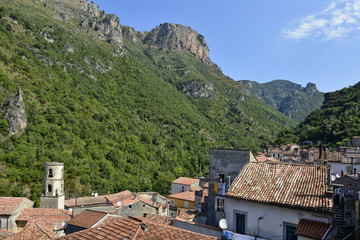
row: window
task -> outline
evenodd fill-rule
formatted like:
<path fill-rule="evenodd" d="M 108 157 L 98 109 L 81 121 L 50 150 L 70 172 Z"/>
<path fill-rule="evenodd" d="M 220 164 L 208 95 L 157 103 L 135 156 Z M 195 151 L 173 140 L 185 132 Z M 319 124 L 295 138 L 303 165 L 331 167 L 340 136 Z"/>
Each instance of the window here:
<path fill-rule="evenodd" d="M 235 214 L 236 220 L 235 218 L 236 224 L 236 233 L 243 234 L 245 234 L 245 225 L 246 215 L 238 213 Z"/>
<path fill-rule="evenodd" d="M 220 197 L 216 197 L 215 200 L 215 210 L 218 211 L 224 211 L 224 198 Z"/>
<path fill-rule="evenodd" d="M 131 209 L 132 207 L 132 205 L 129 205 L 128 208 Z"/>
<path fill-rule="evenodd" d="M 171 201 L 171 206 L 174 207 L 175 205 L 175 200 L 171 199 L 170 203 Z"/>
<path fill-rule="evenodd" d="M 185 186 L 182 186 L 181 188 L 181 192 L 184 192 L 185 190 Z"/>
<path fill-rule="evenodd" d="M 189 207 L 189 202 L 188 201 L 184 201 L 184 207 L 187 208 Z"/>
<path fill-rule="evenodd" d="M 53 177 L 53 174 L 52 169 L 49 169 L 49 173 L 48 177 Z"/>
<path fill-rule="evenodd" d="M 297 226 L 296 224 L 286 223 L 284 221 L 283 227 L 284 225 L 284 238 L 282 239 L 287 240 L 296 240 L 298 239 L 296 234 L 295 233 Z"/>
<path fill-rule="evenodd" d="M 52 187 L 50 183 L 48 186 L 48 192 L 52 192 Z"/>

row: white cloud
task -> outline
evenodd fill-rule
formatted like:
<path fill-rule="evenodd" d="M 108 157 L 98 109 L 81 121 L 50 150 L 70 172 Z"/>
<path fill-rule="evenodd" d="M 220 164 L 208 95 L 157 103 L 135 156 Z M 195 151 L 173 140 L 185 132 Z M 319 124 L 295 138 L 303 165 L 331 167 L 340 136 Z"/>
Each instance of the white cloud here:
<path fill-rule="evenodd" d="M 345 36 L 351 32 L 359 30 L 360 26 L 360 0 L 335 0 L 327 6 L 323 11 L 310 15 L 299 20 L 295 27 L 282 30 L 285 36 L 290 39 L 299 39 L 314 36 L 319 37 L 324 40 L 329 40 Z"/>

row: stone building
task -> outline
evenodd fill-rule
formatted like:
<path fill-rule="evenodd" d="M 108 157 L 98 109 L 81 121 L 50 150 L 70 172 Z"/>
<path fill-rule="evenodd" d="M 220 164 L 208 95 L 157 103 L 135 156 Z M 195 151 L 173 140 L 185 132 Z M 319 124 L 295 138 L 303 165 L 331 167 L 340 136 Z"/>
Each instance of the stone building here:
<path fill-rule="evenodd" d="M 236 177 L 246 163 L 253 162 L 257 162 L 251 151 L 247 150 L 214 149 L 210 149 L 209 174 L 209 188 L 208 195 L 207 218 L 207 224 L 213 226 L 218 226 L 219 220 L 223 218 L 224 214 L 224 208 L 225 194 L 232 182 Z"/>
<path fill-rule="evenodd" d="M 44 174 L 45 173 L 43 184 L 43 192 L 40 198 L 40 208 L 47 208 L 64 209 L 64 199 L 65 201 L 64 192 L 64 164 L 57 162 L 45 162 Z"/>
<path fill-rule="evenodd" d="M 26 198 L 22 197 L 0 197 L 0 230 L 16 231 L 17 230 L 17 226 L 15 221 L 16 219 L 21 213 L 25 208 L 32 208 L 34 204 L 35 203 Z"/>

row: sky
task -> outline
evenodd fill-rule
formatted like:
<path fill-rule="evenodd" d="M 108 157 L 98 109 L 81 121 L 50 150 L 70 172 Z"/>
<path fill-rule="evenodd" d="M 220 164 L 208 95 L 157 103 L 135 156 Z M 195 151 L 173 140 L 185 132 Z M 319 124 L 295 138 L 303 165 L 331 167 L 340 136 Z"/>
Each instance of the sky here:
<path fill-rule="evenodd" d="M 204 36 L 210 51 L 210 59 L 221 68 L 224 74 L 235 80 L 250 80 L 263 83 L 278 79 L 289 80 L 305 87 L 308 82 L 315 83 L 320 92 L 332 92 L 356 84 L 360 79 L 360 0 L 227 0 L 223 1 L 213 0 L 120 0 L 93 0 L 104 12 L 116 14 L 120 20 L 120 24 L 132 27 L 138 31 L 149 31 L 162 23 L 169 22 L 189 26 L 199 33 Z"/>

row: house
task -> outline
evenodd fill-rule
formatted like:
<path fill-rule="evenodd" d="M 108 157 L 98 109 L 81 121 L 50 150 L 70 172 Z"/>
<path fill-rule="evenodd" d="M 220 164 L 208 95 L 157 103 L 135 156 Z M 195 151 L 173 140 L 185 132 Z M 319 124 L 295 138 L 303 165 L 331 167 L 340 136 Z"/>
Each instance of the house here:
<path fill-rule="evenodd" d="M 103 212 L 116 212 L 123 217 L 131 216 L 142 216 L 145 214 L 156 214 L 160 215 L 167 216 L 169 211 L 168 199 L 155 192 L 141 193 L 133 193 L 127 190 L 118 193 L 91 197 L 81 197 L 73 199 L 65 200 L 65 208 L 71 210 L 74 214 L 78 214 L 85 210 L 91 210 Z"/>
<path fill-rule="evenodd" d="M 269 163 L 279 163 L 280 161 L 271 157 L 266 156 L 262 154 L 258 154 L 260 155 L 255 156 L 257 162 L 266 163 L 264 162 Z"/>
<path fill-rule="evenodd" d="M 66 230 L 66 234 L 69 234 L 83 230 L 88 229 L 92 227 L 98 226 L 98 225 L 103 223 L 108 216 L 111 216 L 113 220 L 121 217 L 119 215 L 115 215 L 109 214 L 105 212 L 102 212 L 90 210 L 85 210 L 67 222 Z"/>
<path fill-rule="evenodd" d="M 303 219 L 322 222 L 326 224 L 333 224 L 333 204 L 330 173 L 330 168 L 326 166 L 302 165 L 280 164 L 254 163 L 247 163 L 239 173 L 226 194 L 225 203 L 225 215 L 227 222 L 229 231 L 245 235 L 254 235 L 264 238 L 273 238 L 277 236 L 281 236 L 288 237 L 294 235 L 300 220 Z"/>
<path fill-rule="evenodd" d="M 65 209 L 71 210 L 74 214 L 78 214 L 87 209 L 91 210 L 109 212 L 114 212 L 116 207 L 117 203 L 121 202 L 125 200 L 132 199 L 134 198 L 133 194 L 129 191 L 127 190 L 118 193 L 105 195 L 101 195 L 99 196 L 95 193 L 93 197 L 79 197 L 66 200 L 65 201 Z"/>
<path fill-rule="evenodd" d="M 34 206 L 34 202 L 26 198 L 22 197 L 0 197 L 0 229 L 11 231 L 16 231 L 16 227 L 17 227 L 15 222 L 16 218 L 20 215 L 23 210 L 27 208 L 31 208 Z"/>
<path fill-rule="evenodd" d="M 26 208 L 16 219 L 17 231 L 21 231 L 33 225 L 37 224 L 45 228 L 50 229 L 55 232 L 57 236 L 61 236 L 65 234 L 65 228 L 66 222 L 71 219 L 71 212 L 67 210 L 59 209 L 32 208 Z"/>
<path fill-rule="evenodd" d="M 124 218 L 119 218 L 118 220 L 108 224 L 103 224 L 99 227 L 92 228 L 64 236 L 58 239 L 76 240 L 79 239 L 96 239 L 95 236 L 101 236 L 102 239 L 118 239 L 141 240 L 183 239 L 202 240 L 214 240 L 218 238 L 185 230 L 183 229 L 167 225 L 155 222 L 149 221 L 143 218 L 129 217 Z"/>
<path fill-rule="evenodd" d="M 279 149 L 273 149 L 269 151 L 269 156 L 275 159 L 280 160 L 281 160 L 283 156 L 282 157 L 282 153 L 283 151 Z"/>
<path fill-rule="evenodd" d="M 176 194 L 182 192 L 188 191 L 193 188 L 195 187 L 199 187 L 200 180 L 199 179 L 184 177 L 179 177 L 179 178 L 173 181 L 171 185 L 171 195 Z"/>
<path fill-rule="evenodd" d="M 27 228 L 23 231 L 17 233 L 11 236 L 6 238 L 6 240 L 44 240 L 57 239 L 58 237 L 54 232 L 52 229 L 49 229 L 38 224 L 33 224 Z"/>
<path fill-rule="evenodd" d="M 335 218 L 335 222 L 342 227 L 337 228 L 339 233 L 343 233 L 342 237 L 345 237 L 348 233 L 352 231 L 357 224 L 357 219 L 359 219 L 359 213 L 357 205 L 358 205 L 359 199 L 360 184 L 360 180 L 358 175 L 345 175 L 340 177 L 335 180 L 333 185 L 334 189 L 334 200 Z"/>
<path fill-rule="evenodd" d="M 145 213 L 149 214 L 154 214 L 164 216 L 168 216 L 169 214 L 169 200 L 165 197 L 156 192 L 138 192 L 134 194 L 134 198 L 139 199 L 144 202 L 151 203 L 152 206 L 155 206 L 155 213 L 152 213 L 149 211 Z"/>
<path fill-rule="evenodd" d="M 224 212 L 224 206 L 225 194 L 232 182 L 235 178 L 244 165 L 250 162 L 256 162 L 256 160 L 252 153 L 248 150 L 217 149 L 210 149 L 209 172 L 209 187 L 208 196 L 207 215 L 207 219 L 206 224 L 217 227 L 219 220 L 223 218 Z"/>
<path fill-rule="evenodd" d="M 176 216 L 176 212 L 178 208 L 193 209 L 195 209 L 195 192 L 194 190 L 190 190 L 188 191 L 182 192 L 170 195 L 167 196 L 167 197 L 170 201 L 170 216 L 174 217 Z"/>

